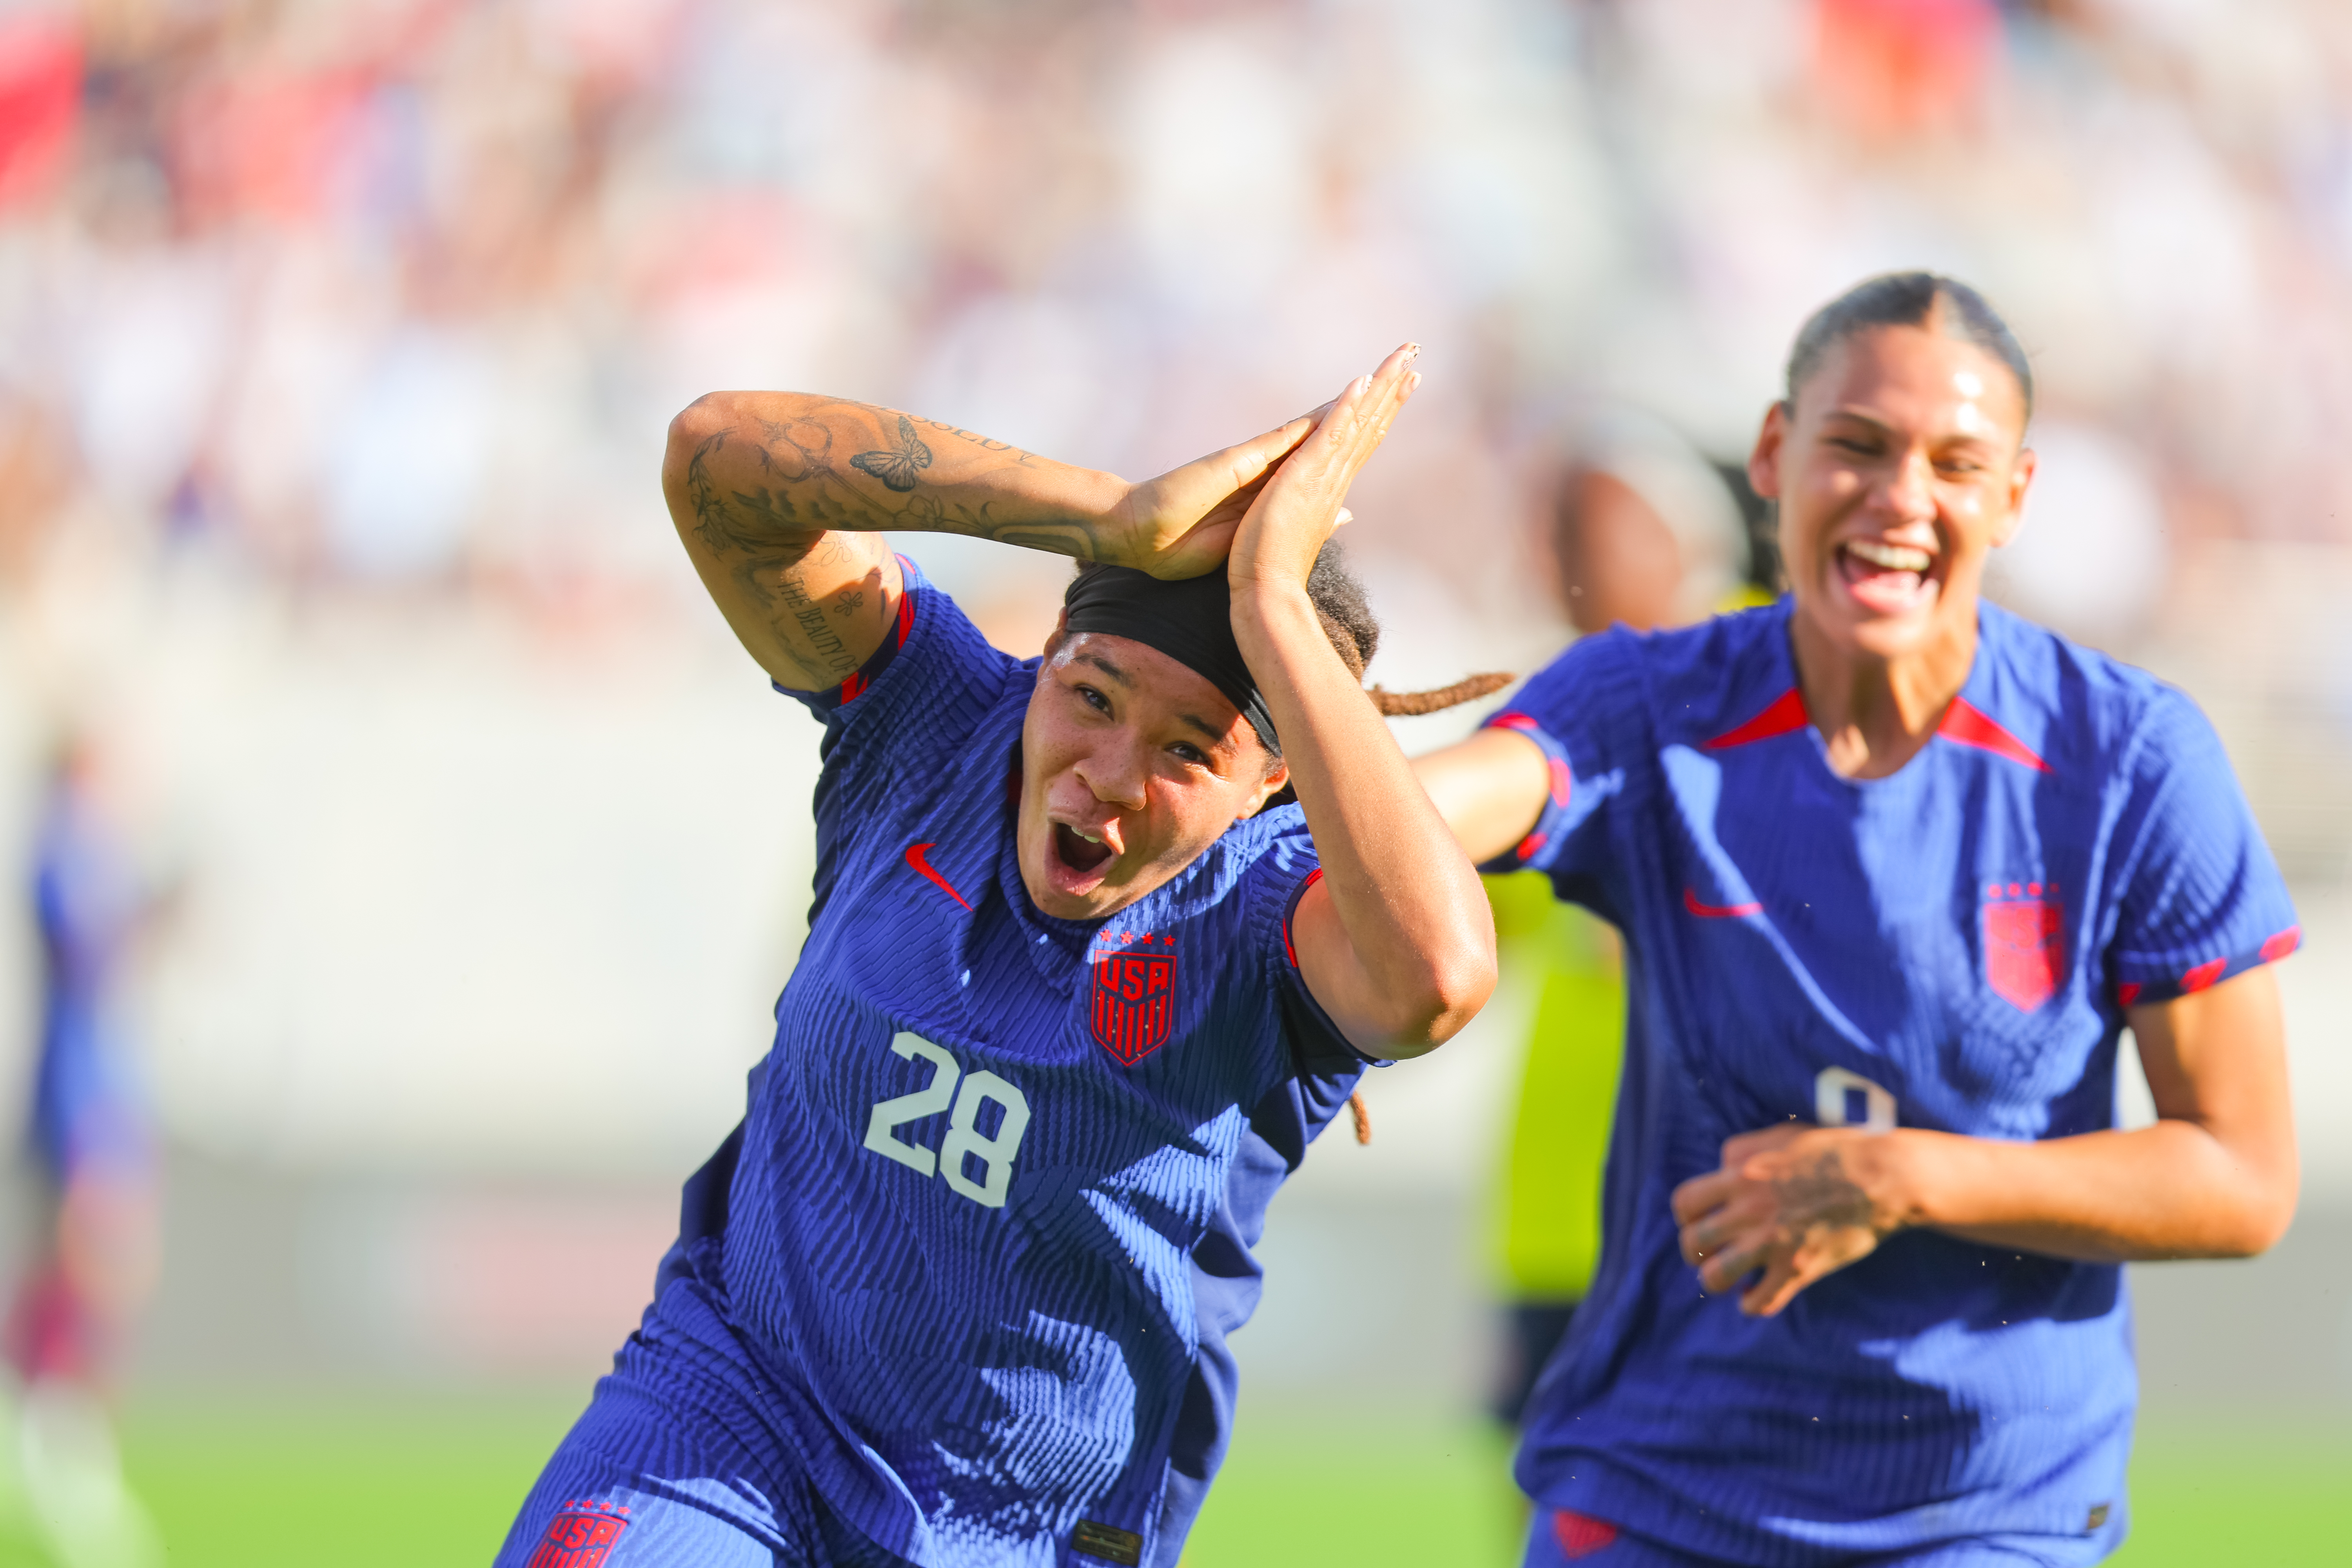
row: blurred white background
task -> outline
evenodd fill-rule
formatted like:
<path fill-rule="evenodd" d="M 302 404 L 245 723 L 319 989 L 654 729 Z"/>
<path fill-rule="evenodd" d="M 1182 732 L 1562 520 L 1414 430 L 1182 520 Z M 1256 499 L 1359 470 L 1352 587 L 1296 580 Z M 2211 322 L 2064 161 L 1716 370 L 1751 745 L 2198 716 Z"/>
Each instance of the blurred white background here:
<path fill-rule="evenodd" d="M 2352 1207 L 2352 11 L 2333 0 L 100 0 L 71 5 L 0 5 L 0 888 L 19 889 L 45 756 L 67 730 L 95 736 L 123 844 L 174 900 L 137 965 L 136 1038 L 175 1171 L 151 1366 L 592 1367 L 635 1313 L 681 1180 L 732 1125 L 804 918 L 815 727 L 736 651 L 677 549 L 656 482 L 667 417 L 715 386 L 813 388 L 893 403 L 1066 459 L 1141 477 L 1310 406 L 1408 336 L 1425 343 L 1426 386 L 1356 493 L 1350 542 L 1391 630 L 1372 678 L 1398 689 L 1539 663 L 1566 639 L 1529 520 L 1548 447 L 1575 412 L 1607 399 L 1648 407 L 1721 461 L 1742 458 L 1803 315 L 1866 272 L 1929 265 L 1975 281 L 2011 315 L 2041 377 L 2042 479 L 2000 596 L 2183 684 L 2219 722 L 2305 910 L 2308 950 L 2284 968 L 2314 1213 Z M 1373 1083 L 1374 1146 L 1322 1148 L 1278 1215 L 1275 1258 L 1292 1274 L 1248 1352 L 1310 1381 L 1360 1354 L 1305 1328 L 1365 1269 L 1460 1331 L 1459 1347 L 1393 1373 L 1467 1391 L 1479 1363 L 1477 1217 L 1517 1037 L 1509 994 L 1471 1037 Z M 902 541 L 1008 647 L 1034 647 L 1066 566 L 962 542 Z M 0 1087 L 23 1082 L 35 996 L 23 899 L 0 901 Z M 1416 750 L 1467 727 L 1462 713 L 1400 724 Z"/>

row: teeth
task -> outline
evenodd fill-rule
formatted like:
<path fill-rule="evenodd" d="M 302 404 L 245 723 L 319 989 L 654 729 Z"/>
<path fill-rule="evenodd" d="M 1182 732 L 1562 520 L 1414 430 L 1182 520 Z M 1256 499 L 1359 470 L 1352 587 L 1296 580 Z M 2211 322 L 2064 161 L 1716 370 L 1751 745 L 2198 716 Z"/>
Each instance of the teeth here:
<path fill-rule="evenodd" d="M 1088 833 L 1083 829 L 1073 826 L 1070 830 L 1088 843 L 1099 845 L 1105 841 L 1097 835 Z"/>
<path fill-rule="evenodd" d="M 1852 554 L 1868 563 L 1891 571 L 1925 572 L 1931 563 L 1931 556 L 1926 552 L 1914 548 L 1884 543 L 1874 541 L 1859 540 L 1847 542 L 1844 548 Z"/>

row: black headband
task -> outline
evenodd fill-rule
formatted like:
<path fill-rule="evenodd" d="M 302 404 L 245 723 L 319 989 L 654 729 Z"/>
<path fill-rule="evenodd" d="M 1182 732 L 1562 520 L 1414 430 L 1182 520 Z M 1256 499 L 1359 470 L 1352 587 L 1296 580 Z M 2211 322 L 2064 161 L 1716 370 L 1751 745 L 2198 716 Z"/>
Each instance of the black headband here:
<path fill-rule="evenodd" d="M 1099 633 L 1129 638 L 1161 652 L 1207 679 L 1245 718 L 1269 752 L 1281 754 L 1270 712 L 1233 634 L 1228 584 L 1223 571 L 1179 581 L 1165 581 L 1131 568 L 1104 565 L 1083 571 L 1065 593 L 1068 631 Z"/>

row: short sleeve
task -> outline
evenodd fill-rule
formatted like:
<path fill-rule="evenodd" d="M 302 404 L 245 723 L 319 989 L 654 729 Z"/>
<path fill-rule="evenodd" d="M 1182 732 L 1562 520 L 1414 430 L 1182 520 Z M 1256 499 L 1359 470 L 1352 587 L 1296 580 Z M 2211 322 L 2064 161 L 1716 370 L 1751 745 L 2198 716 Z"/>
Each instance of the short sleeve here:
<path fill-rule="evenodd" d="M 1294 805 L 1276 808 L 1286 823 L 1261 849 L 1244 875 L 1238 891 L 1245 902 L 1245 930 L 1255 952 L 1258 971 L 1272 994 L 1282 1039 L 1294 1076 L 1306 1079 L 1326 1078 L 1345 1081 L 1335 1102 L 1343 1105 L 1358 1074 L 1371 1059 L 1356 1050 L 1308 989 L 1299 965 L 1293 928 L 1298 904 L 1323 874 L 1300 810 Z M 1322 1104 L 1330 1095 L 1309 1090 L 1308 1101 Z"/>
<path fill-rule="evenodd" d="M 1606 804 L 1625 787 L 1625 763 L 1643 719 L 1640 682 L 1631 655 L 1632 635 L 1619 629 L 1581 639 L 1527 682 L 1512 703 L 1487 718 L 1482 728 L 1509 730 L 1523 736 L 1543 752 L 1549 784 L 1537 824 L 1514 849 L 1480 868 L 1489 873 L 1529 869 L 1545 872 L 1560 890 L 1601 878 L 1609 854 Z"/>
<path fill-rule="evenodd" d="M 2166 688 L 2140 726 L 2125 771 L 2130 791 L 2116 829 L 2120 885 L 2116 931 L 2108 952 L 2119 1005 L 2166 1000 L 2200 990 L 2295 951 L 2302 940 L 2296 916 L 2280 874 L 2210 723 L 2185 696 Z"/>
<path fill-rule="evenodd" d="M 949 595 L 929 582 L 911 560 L 900 555 L 903 589 L 890 634 L 862 667 L 838 686 L 810 693 L 776 685 L 775 689 L 806 707 L 826 725 L 819 751 L 825 765 L 819 803 L 820 830 L 828 831 L 843 809 L 857 805 L 908 770 L 932 768 L 940 759 L 956 754 L 1012 686 L 1024 679 L 1027 664 L 991 646 Z"/>

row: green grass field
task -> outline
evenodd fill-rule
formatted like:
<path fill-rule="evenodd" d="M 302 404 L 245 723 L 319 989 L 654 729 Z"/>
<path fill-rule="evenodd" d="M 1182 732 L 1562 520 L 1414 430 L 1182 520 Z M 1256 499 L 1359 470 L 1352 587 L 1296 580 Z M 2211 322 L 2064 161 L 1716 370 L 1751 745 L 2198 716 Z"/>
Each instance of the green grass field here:
<path fill-rule="evenodd" d="M 574 1413 L 572 1398 L 418 1397 L 335 1402 L 291 1397 L 230 1404 L 155 1399 L 134 1408 L 123 1430 L 129 1471 L 164 1533 L 174 1568 L 397 1568 L 487 1563 L 539 1464 Z M 1251 1409 L 1187 1560 L 1192 1568 L 1503 1564 L 1515 1563 L 1515 1502 L 1502 1474 L 1503 1447 L 1476 1423 L 1384 1413 Z M 2137 1530 L 2118 1562 L 2133 1568 L 2328 1568 L 2352 1562 L 2344 1515 L 2352 1489 L 2352 1430 L 2219 1417 L 2154 1425 L 2144 1433 L 2133 1481 Z M 0 1564 L 43 1564 L 28 1540 L 0 1534 Z"/>

